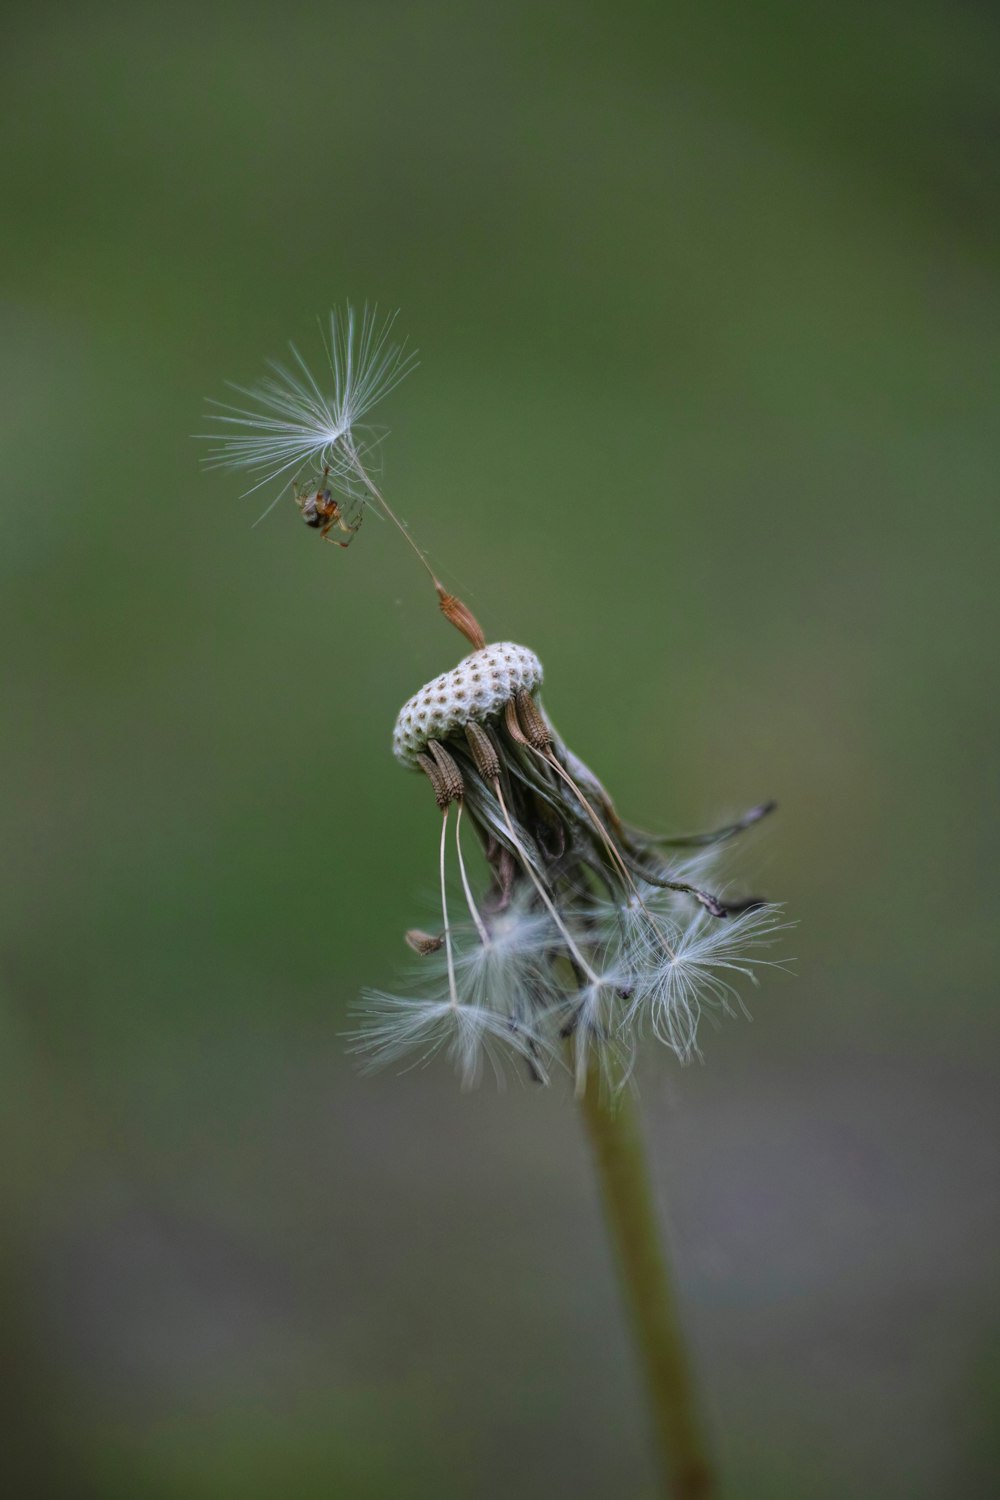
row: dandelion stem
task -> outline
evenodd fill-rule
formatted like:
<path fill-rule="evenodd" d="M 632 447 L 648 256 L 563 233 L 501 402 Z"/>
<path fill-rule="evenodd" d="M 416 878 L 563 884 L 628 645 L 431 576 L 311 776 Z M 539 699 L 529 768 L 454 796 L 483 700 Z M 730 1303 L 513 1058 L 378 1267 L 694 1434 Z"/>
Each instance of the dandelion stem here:
<path fill-rule="evenodd" d="M 611 1099 L 602 1088 L 598 1064 L 592 1059 L 580 1106 L 590 1144 L 634 1337 L 641 1360 L 660 1457 L 663 1496 L 670 1500 L 714 1500 L 718 1493 L 699 1412 L 691 1369 L 656 1214 L 635 1105 L 626 1090 Z"/>

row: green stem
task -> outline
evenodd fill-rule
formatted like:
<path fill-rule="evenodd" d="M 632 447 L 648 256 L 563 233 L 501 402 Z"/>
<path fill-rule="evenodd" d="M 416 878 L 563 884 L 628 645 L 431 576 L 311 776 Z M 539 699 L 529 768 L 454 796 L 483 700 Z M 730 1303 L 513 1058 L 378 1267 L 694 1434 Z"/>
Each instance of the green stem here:
<path fill-rule="evenodd" d="M 602 1091 L 599 1074 L 592 1064 L 581 1103 L 632 1326 L 645 1377 L 661 1462 L 662 1494 L 670 1500 L 712 1500 L 718 1493 L 696 1400 L 693 1380 L 661 1239 L 636 1110 L 626 1089 L 610 1101 Z"/>

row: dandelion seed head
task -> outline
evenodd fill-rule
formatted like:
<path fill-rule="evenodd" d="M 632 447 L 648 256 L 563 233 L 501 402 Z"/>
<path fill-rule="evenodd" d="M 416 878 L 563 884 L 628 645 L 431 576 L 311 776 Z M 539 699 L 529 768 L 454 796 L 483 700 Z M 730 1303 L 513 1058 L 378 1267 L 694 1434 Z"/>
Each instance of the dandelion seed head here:
<path fill-rule="evenodd" d="M 535 653 L 512 642 L 499 642 L 471 654 L 453 668 L 429 682 L 407 701 L 398 715 L 393 735 L 393 754 L 403 766 L 415 767 L 418 756 L 432 739 L 443 740 L 470 722 L 482 722 L 496 715 L 521 691 L 535 692 L 543 680 L 542 665 Z"/>
<path fill-rule="evenodd" d="M 487 1034 L 525 1056 L 536 1079 L 562 1054 L 579 1091 L 594 1070 L 609 1086 L 620 1087 L 630 1076 L 638 1041 L 647 1030 L 685 1062 L 698 1054 L 698 1028 L 704 1014 L 734 1014 L 740 1006 L 736 981 L 754 982 L 763 945 L 781 925 L 774 909 L 755 899 L 731 902 L 701 882 L 714 880 L 717 849 L 771 810 L 763 804 L 724 828 L 671 841 L 625 825 L 596 775 L 561 743 L 536 696 L 543 672 L 536 654 L 510 641 L 482 647 L 418 691 L 404 706 L 396 721 L 392 747 L 399 763 L 427 772 L 446 822 L 451 804 L 458 802 L 457 856 L 472 927 L 448 927 L 441 865 L 444 941 L 429 946 L 426 972 L 474 1017 L 502 1018 Z M 461 852 L 460 830 L 463 811 L 479 835 L 494 882 L 480 911 Z M 396 1023 L 394 1037 L 405 1033 L 409 1021 Z"/>

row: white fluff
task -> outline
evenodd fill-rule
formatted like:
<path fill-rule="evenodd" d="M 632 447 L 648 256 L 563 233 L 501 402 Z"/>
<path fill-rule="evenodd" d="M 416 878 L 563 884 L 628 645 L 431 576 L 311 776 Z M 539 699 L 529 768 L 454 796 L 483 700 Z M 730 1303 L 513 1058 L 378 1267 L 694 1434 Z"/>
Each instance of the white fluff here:
<path fill-rule="evenodd" d="M 351 1050 L 369 1053 L 369 1068 L 377 1068 L 414 1052 L 413 1066 L 427 1061 L 443 1049 L 467 1088 L 478 1081 L 485 1059 L 500 1081 L 504 1062 L 517 1061 L 543 1081 L 548 1081 L 550 1049 L 539 1027 L 539 981 L 559 937 L 548 917 L 517 901 L 502 913 L 487 915 L 490 942 L 482 943 L 474 925 L 459 924 L 451 930 L 458 1005 L 443 997 L 448 984 L 444 949 L 425 955 L 414 972 L 419 973 L 421 986 L 432 998 L 400 996 L 369 990 L 357 1008 L 360 1024 Z"/>
<path fill-rule="evenodd" d="M 353 1039 L 349 1051 L 368 1054 L 368 1070 L 384 1066 L 415 1052 L 410 1067 L 426 1063 L 442 1049 L 456 1067 L 464 1087 L 471 1087 L 479 1080 L 484 1060 L 490 1062 L 498 1081 L 502 1080 L 504 1059 L 512 1052 L 537 1066 L 532 1037 L 524 1027 L 512 1023 L 507 1017 L 482 1005 L 466 1004 L 453 1005 L 450 1000 L 399 996 L 380 991 L 366 991 L 355 1011 L 363 1023 L 348 1035 Z"/>
<path fill-rule="evenodd" d="M 613 1088 L 620 1088 L 627 1082 L 632 1070 L 635 1054 L 635 1040 L 622 1025 L 623 994 L 628 983 L 626 970 L 612 967 L 602 971 L 595 979 L 567 993 L 559 1012 L 563 1019 L 561 1031 L 568 1039 L 577 1096 L 584 1094 L 590 1061 L 595 1062 L 603 1083 Z"/>
<path fill-rule="evenodd" d="M 780 921 L 780 908 L 764 905 L 732 918 L 716 919 L 700 908 L 684 925 L 654 910 L 655 923 L 639 918 L 630 924 L 623 955 L 631 974 L 631 993 L 622 1028 L 640 1031 L 648 1018 L 655 1035 L 685 1063 L 698 1054 L 697 1030 L 704 1009 L 716 1008 L 733 1015 L 735 1005 L 744 1010 L 735 986 L 737 976 L 757 984 L 756 969 L 773 962 L 760 957 L 759 949 L 768 945 L 772 935 L 790 925 Z"/>
<path fill-rule="evenodd" d="M 209 419 L 220 424 L 220 431 L 203 435 L 219 444 L 206 461 L 208 467 L 244 468 L 261 475 L 246 494 L 309 466 L 319 478 L 328 467 L 327 485 L 357 496 L 356 462 L 370 446 L 360 425 L 363 417 L 415 367 L 416 355 L 390 339 L 396 313 L 381 319 L 376 308 L 365 306 L 359 318 L 349 303 L 343 310 L 330 312 L 329 339 L 324 341 L 329 374 L 316 378 L 295 346 L 290 344 L 293 366 L 270 361 L 271 374 L 252 387 L 230 386 L 253 403 L 252 407 L 213 402 Z"/>

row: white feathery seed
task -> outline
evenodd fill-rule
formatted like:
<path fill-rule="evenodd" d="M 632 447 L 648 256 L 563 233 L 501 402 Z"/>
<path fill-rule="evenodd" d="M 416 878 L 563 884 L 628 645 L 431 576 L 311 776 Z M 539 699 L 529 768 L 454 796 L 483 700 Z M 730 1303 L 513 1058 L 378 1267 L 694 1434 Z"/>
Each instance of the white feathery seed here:
<path fill-rule="evenodd" d="M 361 492 L 357 483 L 357 464 L 371 446 L 371 435 L 361 422 L 365 415 L 415 367 L 416 354 L 390 338 L 396 314 L 381 317 L 376 307 L 365 305 L 359 317 L 351 305 L 330 312 L 329 335 L 324 341 L 328 373 L 317 379 L 294 344 L 290 344 L 292 365 L 269 361 L 271 373 L 253 387 L 231 384 L 231 388 L 254 404 L 246 406 L 211 401 L 209 419 L 221 425 L 219 431 L 200 435 L 217 443 L 205 466 L 245 469 L 259 475 L 246 494 L 310 466 L 319 477 L 328 468 L 328 484 L 356 498 Z"/>
<path fill-rule="evenodd" d="M 639 919 L 632 925 L 624 955 L 631 972 L 632 991 L 622 1026 L 641 1030 L 647 1018 L 655 1035 L 685 1063 L 698 1055 L 697 1030 L 704 1009 L 711 1006 L 731 1016 L 736 1006 L 745 1011 L 734 982 L 737 975 L 756 985 L 758 968 L 783 966 L 760 956 L 759 950 L 768 945 L 773 935 L 791 925 L 782 921 L 780 906 L 762 905 L 735 916 L 717 919 L 699 907 L 685 923 L 653 909 L 657 924 Z"/>
<path fill-rule="evenodd" d="M 538 1044 L 525 1028 L 486 1006 L 464 1003 L 455 1006 L 450 1000 L 395 995 L 381 991 L 366 991 L 354 1011 L 361 1024 L 347 1036 L 352 1039 L 348 1051 L 367 1055 L 365 1071 L 373 1071 L 415 1053 L 408 1067 L 424 1065 L 443 1050 L 456 1069 L 466 1089 L 478 1082 L 485 1061 L 489 1063 L 500 1083 L 504 1076 L 503 1065 L 512 1052 L 537 1069 Z"/>
<path fill-rule="evenodd" d="M 462 1003 L 503 1015 L 530 1053 L 539 1073 L 546 1077 L 551 1065 L 551 1040 L 539 1025 L 539 1015 L 547 1003 L 551 984 L 547 966 L 553 955 L 561 951 L 561 937 L 547 913 L 535 914 L 517 912 L 490 919 L 492 930 L 486 942 L 471 936 L 467 943 L 455 943 L 455 970 Z"/>
<path fill-rule="evenodd" d="M 522 895 L 512 899 L 506 908 L 488 915 L 489 943 L 476 945 L 476 950 L 463 954 L 463 962 L 474 969 L 482 960 L 477 956 L 479 948 L 487 947 L 492 955 L 492 962 L 531 965 L 538 964 L 561 947 L 561 939 L 548 913 Z"/>
<path fill-rule="evenodd" d="M 489 915 L 489 941 L 481 941 L 475 925 L 462 923 L 452 927 L 453 962 L 459 1002 L 456 1008 L 449 999 L 404 998 L 382 992 L 368 992 L 356 1012 L 363 1023 L 355 1033 L 353 1050 L 369 1052 L 368 1069 L 376 1069 L 414 1050 L 421 1054 L 415 1062 L 427 1061 L 443 1048 L 468 1087 L 477 1080 L 485 1057 L 497 1073 L 504 1051 L 530 1062 L 533 1072 L 546 1083 L 552 1066 L 551 1047 L 537 1021 L 546 997 L 544 963 L 559 949 L 560 937 L 546 913 L 531 910 L 520 900 L 502 912 Z M 448 981 L 444 948 L 425 954 L 413 971 L 430 994 L 445 995 Z"/>
<path fill-rule="evenodd" d="M 561 1010 L 562 1022 L 561 1031 L 569 1041 L 576 1092 L 579 1096 L 584 1092 L 589 1062 L 595 1060 L 604 1082 L 614 1088 L 622 1087 L 630 1076 L 635 1060 L 635 1038 L 622 1025 L 623 998 L 632 977 L 625 967 L 612 959 L 595 977 L 567 994 Z"/>

